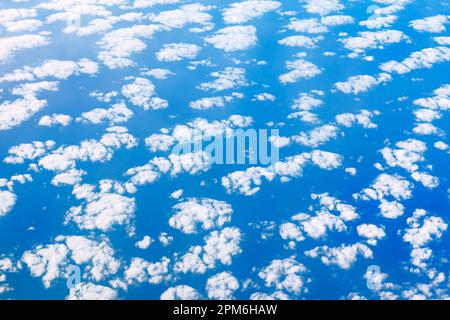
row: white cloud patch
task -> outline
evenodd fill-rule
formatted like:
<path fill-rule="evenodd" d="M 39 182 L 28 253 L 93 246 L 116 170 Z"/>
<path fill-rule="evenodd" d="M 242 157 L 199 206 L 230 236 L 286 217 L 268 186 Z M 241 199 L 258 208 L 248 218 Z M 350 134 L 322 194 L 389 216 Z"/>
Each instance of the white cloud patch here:
<path fill-rule="evenodd" d="M 310 62 L 303 59 L 297 59 L 299 60 L 289 61 L 285 64 L 289 71 L 288 73 L 282 74 L 279 78 L 279 80 L 282 84 L 293 83 L 297 82 L 300 79 L 309 79 L 314 77 L 322 73 L 322 70 L 314 64 Z"/>
<path fill-rule="evenodd" d="M 393 73 L 401 74 L 405 74 L 417 69 L 429 69 L 435 64 L 450 61 L 450 48 L 444 47 L 437 47 L 433 48 L 427 48 L 420 51 L 413 52 L 409 57 L 400 62 L 394 60 L 384 63 L 380 65 L 380 69 L 386 72 Z"/>
<path fill-rule="evenodd" d="M 359 255 L 367 259 L 373 258 L 373 253 L 371 249 L 365 245 L 360 243 L 357 243 L 352 245 L 346 245 L 344 244 L 338 247 L 330 247 L 326 246 L 318 247 L 308 251 L 305 251 L 305 255 L 306 255 L 312 258 L 316 258 L 320 257 L 321 261 L 326 265 L 336 265 L 342 269 L 347 269 L 351 268 L 356 261 Z"/>
<path fill-rule="evenodd" d="M 168 102 L 156 96 L 155 91 L 155 87 L 153 83 L 149 80 L 145 78 L 134 78 L 133 83 L 122 86 L 122 93 L 125 97 L 129 99 L 132 104 L 141 107 L 145 110 L 153 109 L 154 110 L 168 108 Z"/>
<path fill-rule="evenodd" d="M 213 35 L 205 38 L 206 42 L 214 46 L 215 48 L 224 50 L 226 52 L 232 52 L 237 51 L 246 50 L 250 48 L 256 44 L 257 40 L 256 32 L 256 28 L 252 26 L 231 26 L 219 30 Z"/>
<path fill-rule="evenodd" d="M 200 199 L 196 198 L 192 198 L 173 206 L 174 214 L 169 220 L 169 225 L 174 228 L 180 230 L 184 233 L 189 234 L 198 233 L 199 229 L 206 230 L 221 227 L 226 223 L 231 221 L 231 216 L 233 212 L 232 206 L 225 202 L 212 199 L 204 198 Z"/>
<path fill-rule="evenodd" d="M 156 54 L 158 61 L 172 62 L 176 61 L 180 61 L 186 59 L 193 59 L 197 56 L 201 49 L 200 47 L 194 44 L 182 43 L 173 43 L 169 44 L 165 44 L 161 50 L 159 50 Z"/>
<path fill-rule="evenodd" d="M 281 3 L 277 1 L 252 0 L 250 1 L 236 2 L 231 4 L 229 7 L 223 10 L 223 18 L 226 23 L 231 24 L 240 24 L 245 23 L 255 18 L 260 17 L 269 12 L 276 10 L 281 7 Z"/>
<path fill-rule="evenodd" d="M 235 291 L 239 289 L 239 283 L 238 279 L 228 272 L 223 272 L 212 276 L 207 280 L 206 287 L 207 294 L 209 299 L 218 300 L 229 300 L 233 299 L 233 295 Z"/>

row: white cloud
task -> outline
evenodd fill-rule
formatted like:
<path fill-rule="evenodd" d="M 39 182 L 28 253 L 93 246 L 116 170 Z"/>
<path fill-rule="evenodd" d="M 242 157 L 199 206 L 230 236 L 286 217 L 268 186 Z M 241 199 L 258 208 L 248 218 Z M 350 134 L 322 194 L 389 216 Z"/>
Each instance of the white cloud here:
<path fill-rule="evenodd" d="M 381 202 L 379 206 L 380 212 L 381 215 L 386 218 L 391 219 L 395 219 L 403 215 L 404 213 L 404 207 L 400 202 L 396 201 L 394 201 L 390 202 L 385 200 L 381 200 Z"/>
<path fill-rule="evenodd" d="M 13 101 L 6 100 L 0 104 L 0 131 L 8 130 L 19 125 L 29 119 L 35 114 L 41 110 L 47 105 L 47 101 L 38 99 L 37 94 L 43 91 L 58 91 L 58 82 L 54 82 L 42 81 L 43 82 L 29 83 L 20 85 L 12 90 L 13 95 L 22 96 L 22 97 Z"/>
<path fill-rule="evenodd" d="M 379 227 L 373 224 L 362 224 L 357 226 L 357 232 L 359 236 L 363 237 L 368 239 L 368 243 L 372 245 L 376 245 L 378 240 L 383 238 L 387 235 L 386 234 L 383 227 Z"/>
<path fill-rule="evenodd" d="M 148 76 L 152 77 L 156 79 L 162 80 L 172 75 L 174 75 L 174 73 L 167 69 L 157 68 L 143 72 L 142 75 L 144 76 Z"/>
<path fill-rule="evenodd" d="M 44 126 L 50 127 L 58 125 L 64 126 L 68 126 L 71 122 L 72 121 L 72 117 L 62 114 L 51 114 L 53 115 L 48 115 L 41 117 L 38 123 L 39 125 Z"/>
<path fill-rule="evenodd" d="M 311 153 L 305 153 L 289 157 L 282 161 L 277 162 L 266 168 L 260 167 L 251 167 L 244 171 L 235 171 L 222 178 L 222 184 L 226 189 L 228 193 L 237 192 L 247 196 L 251 196 L 259 192 L 264 178 L 268 183 L 278 177 L 281 182 L 287 182 L 291 179 L 301 177 L 303 172 L 303 168 L 310 162 L 324 169 L 329 170 L 339 167 L 342 163 L 342 157 L 337 154 L 315 150 Z"/>
<path fill-rule="evenodd" d="M 137 106 L 141 107 L 145 110 L 154 109 L 154 110 L 159 109 L 168 108 L 168 103 L 164 100 L 155 96 L 155 87 L 153 83 L 149 80 L 144 78 L 135 78 L 133 82 L 122 87 L 122 93 L 125 97 L 129 99 L 131 103 Z"/>
<path fill-rule="evenodd" d="M 223 10 L 223 18 L 226 23 L 231 24 L 241 24 L 247 22 L 252 19 L 260 17 L 269 12 L 276 10 L 281 7 L 281 3 L 277 1 L 252 0 L 250 1 L 236 2 L 231 4 L 229 7 Z"/>
<path fill-rule="evenodd" d="M 313 14 L 326 15 L 327 15 L 333 12 L 341 10 L 345 8 L 340 2 L 340 0 L 305 0 L 306 4 L 304 7 L 305 7 L 306 11 Z"/>
<path fill-rule="evenodd" d="M 338 124 L 348 128 L 352 127 L 354 124 L 358 124 L 367 129 L 372 129 L 377 128 L 376 124 L 372 122 L 372 117 L 377 114 L 377 115 L 380 114 L 376 111 L 373 113 L 367 110 L 361 110 L 358 114 L 352 113 L 347 113 L 339 114 L 335 117 L 336 121 Z"/>
<path fill-rule="evenodd" d="M 206 286 L 207 295 L 209 299 L 218 300 L 229 300 L 233 299 L 233 295 L 235 291 L 239 289 L 239 283 L 238 279 L 234 277 L 231 273 L 227 272 L 223 272 L 210 277 L 207 281 Z"/>
<path fill-rule="evenodd" d="M 0 190 L 0 217 L 3 217 L 7 215 L 13 208 L 15 204 L 17 199 L 15 194 L 9 191 L 4 190 Z"/>
<path fill-rule="evenodd" d="M 204 246 L 192 246 L 187 253 L 181 256 L 175 264 L 174 269 L 175 272 L 188 273 L 188 272 L 204 274 L 206 270 L 216 268 L 218 263 L 225 265 L 231 265 L 233 257 L 241 252 L 240 243 L 242 235 L 240 230 L 235 227 L 228 227 L 221 230 L 212 232 L 204 238 L 205 242 Z"/>
<path fill-rule="evenodd" d="M 180 230 L 184 233 L 189 234 L 198 233 L 199 229 L 206 230 L 221 227 L 226 223 L 231 221 L 231 217 L 233 210 L 231 206 L 226 202 L 205 198 L 197 199 L 199 198 L 191 198 L 186 201 L 179 203 L 173 207 L 174 212 L 173 216 L 169 219 L 169 225 L 174 228 Z"/>
<path fill-rule="evenodd" d="M 236 99 L 242 99 L 244 96 L 240 93 L 234 92 L 230 95 L 226 96 L 220 96 L 207 98 L 203 98 L 193 101 L 190 102 L 190 107 L 194 109 L 201 110 L 205 110 L 210 109 L 216 107 L 224 107 L 225 103 L 229 103 L 235 100 Z"/>
<path fill-rule="evenodd" d="M 289 222 L 285 223 L 284 223 L 279 226 L 279 232 L 280 236 L 283 240 L 287 240 L 290 241 L 289 247 L 291 248 L 295 247 L 295 242 L 300 242 L 304 240 L 305 238 L 302 233 L 299 227 L 293 223 Z"/>
<path fill-rule="evenodd" d="M 159 12 L 158 14 L 151 14 L 149 18 L 151 21 L 159 23 L 166 27 L 180 29 L 187 25 L 192 24 L 199 24 L 202 28 L 211 29 L 213 25 L 210 21 L 212 18 L 212 16 L 206 12 L 213 8 L 212 6 L 206 6 L 199 3 L 194 3 L 192 4 L 185 5 L 177 9 Z"/>
<path fill-rule="evenodd" d="M 282 260 L 278 259 L 271 261 L 269 265 L 261 270 L 258 275 L 265 283 L 266 287 L 273 287 L 277 290 L 285 291 L 289 293 L 300 294 L 307 291 L 306 284 L 306 280 L 304 275 L 307 271 L 306 267 L 292 258 L 287 258 Z"/>
<path fill-rule="evenodd" d="M 130 285 L 146 282 L 152 284 L 159 284 L 172 278 L 172 276 L 169 271 L 170 259 L 166 257 L 161 257 L 163 258 L 159 261 L 152 263 L 140 258 L 133 258 L 131 262 L 129 267 L 124 271 L 126 283 Z"/>
<path fill-rule="evenodd" d="M 359 25 L 367 27 L 369 29 L 380 29 L 390 27 L 397 20 L 397 16 L 393 15 L 389 15 L 385 16 L 375 16 L 370 18 L 370 19 L 363 21 L 360 22 Z"/>
<path fill-rule="evenodd" d="M 421 32 L 440 33 L 447 31 L 445 25 L 449 23 L 450 23 L 450 20 L 448 16 L 442 15 L 436 15 L 438 16 L 434 16 L 410 21 L 409 25 L 417 31 Z"/>
<path fill-rule="evenodd" d="M 70 289 L 70 294 L 65 298 L 68 300 L 118 300 L 118 293 L 114 290 L 108 287 L 103 286 L 90 283 L 78 283 L 75 287 Z"/>
<path fill-rule="evenodd" d="M 134 216 L 136 208 L 135 199 L 118 194 L 110 193 L 101 194 L 94 200 L 89 202 L 85 205 L 71 208 L 67 213 L 65 220 L 66 222 L 73 221 L 82 229 L 90 230 L 99 229 L 105 232 L 110 230 L 117 225 L 127 225 L 130 223 Z"/>
<path fill-rule="evenodd" d="M 413 52 L 409 57 L 400 62 L 394 60 L 384 63 L 380 65 L 380 69 L 386 72 L 393 73 L 401 74 L 405 74 L 417 69 L 427 68 L 428 69 L 432 67 L 435 64 L 443 62 L 450 61 L 450 48 L 444 47 L 436 47 L 434 48 L 427 48 L 420 51 Z"/>
<path fill-rule="evenodd" d="M 9 156 L 4 159 L 4 163 L 15 164 L 19 164 L 24 163 L 25 160 L 33 160 L 45 154 L 49 150 L 55 146 L 55 141 L 49 140 L 44 142 L 38 141 L 34 141 L 30 143 L 26 143 L 11 147 L 8 151 Z"/>
<path fill-rule="evenodd" d="M 140 38 L 144 38 L 147 39 L 152 37 L 156 32 L 161 31 L 162 27 L 159 25 L 135 25 L 129 28 L 116 29 L 106 34 L 101 40 L 97 42 L 101 49 L 98 55 L 98 58 L 111 69 L 123 68 L 132 66 L 136 63 L 129 57 L 136 53 L 142 52 L 147 46 Z"/>
<path fill-rule="evenodd" d="M 49 40 L 46 36 L 29 34 L 24 35 L 9 37 L 0 38 L 0 63 L 5 61 L 13 57 L 17 51 L 48 45 L 49 44 Z"/>
<path fill-rule="evenodd" d="M 153 242 L 153 239 L 149 236 L 144 236 L 142 240 L 136 242 L 135 244 L 137 248 L 145 250 L 146 249 L 148 249 Z"/>
<path fill-rule="evenodd" d="M 199 292 L 191 287 L 190 286 L 182 285 L 177 285 L 179 286 L 169 288 L 161 295 L 160 299 L 163 300 L 199 300 L 202 298 Z"/>
<path fill-rule="evenodd" d="M 294 36 L 290 36 L 278 41 L 279 44 L 292 47 L 298 47 L 313 48 L 315 47 L 318 40 L 316 39 L 301 35 L 296 35 Z"/>
<path fill-rule="evenodd" d="M 213 81 L 200 84 L 199 89 L 206 91 L 215 91 L 213 92 L 228 90 L 237 88 L 248 85 L 245 74 L 246 73 L 245 69 L 241 68 L 228 67 L 221 71 L 211 73 L 210 76 L 217 79 Z"/>
<path fill-rule="evenodd" d="M 255 45 L 257 41 L 256 28 L 252 26 L 231 26 L 218 30 L 214 35 L 206 37 L 205 40 L 208 43 L 214 46 L 215 48 L 224 50 L 226 52 L 231 52 L 243 50 L 246 50 Z"/>
<path fill-rule="evenodd" d="M 409 139 L 405 141 L 401 141 L 396 144 L 397 149 L 392 149 L 388 147 L 384 148 L 380 151 L 389 166 L 394 167 L 398 166 L 410 172 L 418 171 L 419 166 L 417 164 L 425 160 L 424 155 L 425 151 L 427 150 L 426 145 L 424 142 L 414 139 Z"/>
<path fill-rule="evenodd" d="M 413 184 L 399 175 L 390 175 L 385 173 L 381 173 L 376 179 L 370 188 L 364 189 L 360 196 L 364 200 L 374 199 L 375 200 L 381 200 L 387 197 L 392 197 L 396 200 L 406 199 L 410 199 L 412 196 L 412 192 Z"/>
<path fill-rule="evenodd" d="M 192 59 L 197 56 L 201 49 L 200 47 L 194 44 L 182 43 L 173 43 L 169 44 L 165 44 L 162 49 L 157 52 L 156 55 L 158 61 L 164 61 L 168 62 L 179 61 L 186 59 Z"/>
<path fill-rule="evenodd" d="M 26 66 L 20 69 L 15 69 L 12 73 L 6 74 L 0 78 L 0 82 L 13 81 L 24 81 L 22 80 L 32 81 L 36 79 L 41 79 L 51 77 L 58 79 L 65 80 L 74 75 L 86 74 L 90 75 L 94 75 L 98 73 L 99 67 L 97 63 L 87 58 L 83 58 L 76 62 L 68 60 L 48 60 L 39 66 L 35 67 Z"/>
<path fill-rule="evenodd" d="M 380 31 L 370 31 L 360 32 L 357 37 L 350 37 L 339 40 L 343 43 L 345 48 L 352 51 L 353 55 L 350 57 L 355 57 L 366 52 L 368 50 L 377 48 L 382 49 L 385 45 L 398 43 L 400 42 L 410 40 L 403 32 L 396 30 L 384 30 Z"/>
<path fill-rule="evenodd" d="M 76 119 L 76 121 L 84 123 L 100 124 L 108 121 L 110 126 L 126 122 L 135 114 L 122 102 L 118 102 L 120 103 L 113 104 L 110 108 L 106 109 L 100 108 L 96 108 L 87 112 L 82 113 L 81 116 Z"/>
<path fill-rule="evenodd" d="M 318 247 L 308 251 L 305 251 L 305 255 L 314 258 L 320 257 L 321 261 L 326 265 L 336 265 L 343 269 L 349 269 L 356 261 L 359 255 L 360 255 L 367 259 L 373 258 L 373 253 L 371 249 L 365 245 L 360 243 L 358 243 L 351 245 L 346 245 L 344 244 L 338 247 L 330 247 L 326 246 Z"/>
<path fill-rule="evenodd" d="M 290 72 L 283 74 L 279 77 L 279 80 L 282 84 L 293 83 L 297 82 L 300 79 L 307 79 L 312 78 L 322 73 L 322 70 L 314 64 L 310 62 L 303 59 L 299 59 L 294 61 L 287 61 L 286 66 Z"/>
<path fill-rule="evenodd" d="M 110 245 L 109 241 L 103 238 L 99 240 L 93 240 L 80 236 L 58 236 L 55 243 L 44 246 L 40 245 L 36 246 L 33 250 L 27 251 L 22 255 L 22 260 L 28 267 L 32 276 L 41 278 L 45 287 L 49 288 L 56 279 L 66 277 L 67 269 L 71 261 L 79 266 L 85 265 L 85 270 L 84 277 L 98 281 L 102 280 L 111 275 L 116 274 L 120 266 L 120 261 L 114 258 L 114 250 Z"/>
<path fill-rule="evenodd" d="M 295 30 L 293 31 L 304 33 L 315 34 L 328 32 L 328 29 L 326 25 L 324 25 L 316 19 L 314 18 L 310 18 L 312 19 L 302 19 L 300 20 L 296 19 L 292 19 L 288 26 L 288 29 Z"/>
<path fill-rule="evenodd" d="M 429 189 L 433 189 L 438 187 L 440 182 L 438 178 L 427 173 L 423 172 L 419 172 L 415 171 L 417 172 L 412 173 L 411 177 L 416 181 L 420 182 L 425 187 Z"/>
<path fill-rule="evenodd" d="M 357 94 L 365 92 L 378 85 L 392 80 L 392 78 L 389 74 L 385 73 L 381 73 L 376 76 L 364 75 L 353 76 L 348 78 L 345 82 L 339 82 L 335 83 L 335 87 L 340 91 L 347 94 L 351 93 L 356 95 Z"/>

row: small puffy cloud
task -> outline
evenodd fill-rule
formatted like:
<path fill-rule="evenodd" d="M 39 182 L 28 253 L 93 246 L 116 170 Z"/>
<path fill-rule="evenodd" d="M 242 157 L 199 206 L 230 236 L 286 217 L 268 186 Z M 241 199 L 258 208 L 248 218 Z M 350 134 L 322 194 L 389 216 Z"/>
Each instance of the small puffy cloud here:
<path fill-rule="evenodd" d="M 255 45 L 257 41 L 256 28 L 252 26 L 231 26 L 218 30 L 214 35 L 206 37 L 205 40 L 208 43 L 214 46 L 215 48 L 224 50 L 226 52 L 231 52 L 243 50 L 246 50 Z"/>
<path fill-rule="evenodd" d="M 49 44 L 49 40 L 46 36 L 31 34 L 21 35 L 17 36 L 0 38 L 0 63 L 4 62 L 8 59 L 12 58 L 16 52 L 21 50 L 44 46 Z"/>
<path fill-rule="evenodd" d="M 239 283 L 238 279 L 234 277 L 231 273 L 227 272 L 223 272 L 210 277 L 207 281 L 206 286 L 207 295 L 209 299 L 218 300 L 229 300 L 233 299 L 233 295 L 235 291 L 239 289 Z"/>
<path fill-rule="evenodd" d="M 158 61 L 164 61 L 168 62 L 179 61 L 186 59 L 192 59 L 197 56 L 201 49 L 200 47 L 194 44 L 182 43 L 173 43 L 169 44 L 165 44 L 162 49 L 157 52 L 156 55 Z"/>
<path fill-rule="evenodd" d="M 437 33 L 441 33 L 446 31 L 446 29 L 445 25 L 449 23 L 450 23 L 450 19 L 449 18 L 450 16 L 441 15 L 437 15 L 437 16 L 428 17 L 421 19 L 414 20 L 410 21 L 409 25 L 417 31 L 422 32 Z"/>
<path fill-rule="evenodd" d="M 115 125 L 121 123 L 127 122 L 134 114 L 122 101 L 113 105 L 109 109 L 100 108 L 96 108 L 86 112 L 83 112 L 80 117 L 77 118 L 76 121 L 83 123 L 101 124 L 102 123 L 107 122 L 111 125 Z"/>
<path fill-rule="evenodd" d="M 149 76 L 160 80 L 165 79 L 171 75 L 174 75 L 174 73 L 167 69 L 166 69 L 157 68 L 153 69 L 143 72 L 142 75 L 147 76 Z"/>
<path fill-rule="evenodd" d="M 304 0 L 307 2 L 304 6 L 307 12 L 314 14 L 318 14 L 324 16 L 336 11 L 339 11 L 345 8 L 344 5 L 342 5 L 340 0 Z"/>
<path fill-rule="evenodd" d="M 155 96 L 155 87 L 153 83 L 149 80 L 144 78 L 135 78 L 133 82 L 122 87 L 122 93 L 125 97 L 129 99 L 131 103 L 135 105 L 143 108 L 144 110 L 153 109 L 153 110 L 167 108 L 168 106 L 167 101 Z"/>
<path fill-rule="evenodd" d="M 0 190 L 0 217 L 4 217 L 5 216 L 11 211 L 15 204 L 17 199 L 15 194 L 9 191 L 4 190 Z"/>
<path fill-rule="evenodd" d="M 173 207 L 174 215 L 169 220 L 169 225 L 174 228 L 180 230 L 184 233 L 189 234 L 198 233 L 199 229 L 206 230 L 221 227 L 226 223 L 231 221 L 231 216 L 233 212 L 231 205 L 225 202 L 212 199 L 204 198 L 200 199 L 196 198 L 191 198 L 186 201 L 179 203 Z"/>
<path fill-rule="evenodd" d="M 375 16 L 367 20 L 363 21 L 360 22 L 359 25 L 367 27 L 369 29 L 380 29 L 390 27 L 397 20 L 397 16 L 393 15 L 388 15 L 386 16 Z"/>
<path fill-rule="evenodd" d="M 74 75 L 86 74 L 90 75 L 94 75 L 98 73 L 99 67 L 97 63 L 87 58 L 83 58 L 78 61 L 62 60 L 48 60 L 39 66 L 35 67 L 26 66 L 20 69 L 17 69 L 10 73 L 4 75 L 0 78 L 0 82 L 24 81 L 22 80 L 30 81 L 52 77 L 58 79 L 65 80 Z"/>
<path fill-rule="evenodd" d="M 219 71 L 211 73 L 211 77 L 216 78 L 216 79 L 210 82 L 207 82 L 200 84 L 199 88 L 204 91 L 214 91 L 214 92 L 227 90 L 234 89 L 244 86 L 248 86 L 247 80 L 245 75 L 246 73 L 245 69 L 241 68 L 227 67 L 223 71 Z"/>
<path fill-rule="evenodd" d="M 368 239 L 368 243 L 373 245 L 377 245 L 377 240 L 380 239 L 384 238 L 386 235 L 384 228 L 371 224 L 362 224 L 357 226 L 357 232 L 359 236 L 363 237 Z"/>
<path fill-rule="evenodd" d="M 370 188 L 365 188 L 359 196 L 364 200 L 368 200 L 370 199 L 377 200 L 377 199 L 381 201 L 387 197 L 391 197 L 396 200 L 409 199 L 413 196 L 412 195 L 413 184 L 399 175 L 390 175 L 385 173 L 381 173 L 376 179 Z"/>
<path fill-rule="evenodd" d="M 41 126 L 52 127 L 57 125 L 64 126 L 68 126 L 72 121 L 72 117 L 62 114 L 51 114 L 53 115 L 48 115 L 41 117 L 38 123 Z"/>
<path fill-rule="evenodd" d="M 144 38 L 146 39 L 151 38 L 154 34 L 162 29 L 162 26 L 158 25 L 135 25 L 129 28 L 116 29 L 106 34 L 96 43 L 100 46 L 101 50 L 98 55 L 98 57 L 108 68 L 113 69 L 129 67 L 135 64 L 131 57 L 132 55 L 143 51 L 148 46 L 139 38 Z"/>
<path fill-rule="evenodd" d="M 312 258 L 316 258 L 320 257 L 321 261 L 326 265 L 336 265 L 342 269 L 349 269 L 356 261 L 359 255 L 367 259 L 373 258 L 373 253 L 371 249 L 364 244 L 357 243 L 352 245 L 346 245 L 344 244 L 338 247 L 330 247 L 326 246 L 318 247 L 308 251 L 305 251 L 305 255 L 306 255 Z"/>
<path fill-rule="evenodd" d="M 208 6 L 197 3 L 192 4 L 184 5 L 176 9 L 172 10 L 163 11 L 156 14 L 151 14 L 149 17 L 150 20 L 171 29 L 180 29 L 188 25 L 194 24 L 195 25 L 199 25 L 202 29 L 191 29 L 191 31 L 199 31 L 203 29 L 210 29 L 214 26 L 211 22 L 212 16 L 206 12 L 213 8 L 212 6 Z"/>
<path fill-rule="evenodd" d="M 198 291 L 193 288 L 189 286 L 183 285 L 177 285 L 179 286 L 169 288 L 163 293 L 162 294 L 160 298 L 162 300 L 200 300 L 203 298 L 202 297 Z"/>
<path fill-rule="evenodd" d="M 413 52 L 409 57 L 400 62 L 395 60 L 389 61 L 380 65 L 380 69 L 386 72 L 393 73 L 401 74 L 405 74 L 417 69 L 430 68 L 435 64 L 450 61 L 450 48 L 444 47 L 437 47 L 433 48 L 426 48 L 420 51 Z"/>
<path fill-rule="evenodd" d="M 115 290 L 108 287 L 103 286 L 90 283 L 78 283 L 75 287 L 71 288 L 69 294 L 66 298 L 68 300 L 118 300 L 118 294 Z"/>
<path fill-rule="evenodd" d="M 379 206 L 380 214 L 384 217 L 390 219 L 395 219 L 403 215 L 404 213 L 404 207 L 400 202 L 396 201 L 392 201 L 390 202 L 385 200 L 381 200 L 381 202 Z"/>
<path fill-rule="evenodd" d="M 427 173 L 423 172 L 417 172 L 412 173 L 411 176 L 414 180 L 420 182 L 425 187 L 429 189 L 434 189 L 438 187 L 440 182 L 438 178 Z"/>
<path fill-rule="evenodd" d="M 130 264 L 124 272 L 126 281 L 128 285 L 132 285 L 146 282 L 152 284 L 159 284 L 172 278 L 169 271 L 170 259 L 166 257 L 162 257 L 161 261 L 153 262 L 149 262 L 141 258 L 133 258 Z"/>
<path fill-rule="evenodd" d="M 295 248 L 296 242 L 300 242 L 304 240 L 305 240 L 305 238 L 302 233 L 299 227 L 293 223 L 289 222 L 285 223 L 284 223 L 279 226 L 279 231 L 280 237 L 284 240 L 288 240 L 289 242 L 289 248 Z"/>
<path fill-rule="evenodd" d="M 22 261 L 26 264 L 29 269 L 32 276 L 41 278 L 45 287 L 49 288 L 56 279 L 63 278 L 67 275 L 67 268 L 71 262 L 79 266 L 84 266 L 86 272 L 82 275 L 91 280 L 99 281 L 117 273 L 121 262 L 114 257 L 115 253 L 108 240 L 102 238 L 98 240 L 94 240 L 79 236 L 58 236 L 55 243 L 47 245 L 38 245 L 33 249 L 25 252 L 22 257 Z"/>
<path fill-rule="evenodd" d="M 348 78 L 345 82 L 339 82 L 335 83 L 335 87 L 340 91 L 347 94 L 351 93 L 356 95 L 357 94 L 366 92 L 372 88 L 380 84 L 391 81 L 392 77 L 386 73 L 381 73 L 376 76 L 364 75 L 353 76 Z"/>
<path fill-rule="evenodd" d="M 230 95 L 224 96 L 220 96 L 207 98 L 203 98 L 193 101 L 190 102 L 190 107 L 194 109 L 201 110 L 205 110 L 217 107 L 224 107 L 226 103 L 228 103 L 232 102 L 236 99 L 242 99 L 244 96 L 240 93 L 234 92 Z"/>
<path fill-rule="evenodd" d="M 320 21 L 315 18 L 312 18 L 308 19 L 292 19 L 287 28 L 301 33 L 317 34 L 329 32 L 327 26 L 322 24 Z"/>
<path fill-rule="evenodd" d="M 215 268 L 219 263 L 225 265 L 231 265 L 233 257 L 241 252 L 240 243 L 242 235 L 240 229 L 233 227 L 228 227 L 221 230 L 212 232 L 204 238 L 205 242 L 204 246 L 192 246 L 187 253 L 181 256 L 175 264 L 174 269 L 175 272 L 185 273 L 189 272 L 203 274 L 209 269 Z"/>
<path fill-rule="evenodd" d="M 340 130 L 338 127 L 331 125 L 323 125 L 315 128 L 309 132 L 302 132 L 298 135 L 291 138 L 297 143 L 305 146 L 314 148 L 324 144 L 329 141 L 336 138 L 340 132 Z"/>
<path fill-rule="evenodd" d="M 99 229 L 105 232 L 110 230 L 117 225 L 128 225 L 131 221 L 133 219 L 136 208 L 135 199 L 118 194 L 112 193 L 99 193 L 96 199 L 95 199 L 82 206 L 72 207 L 67 213 L 65 218 L 66 222 L 73 221 L 82 229 L 90 230 Z"/>
<path fill-rule="evenodd" d="M 382 48 L 386 45 L 393 44 L 409 40 L 409 39 L 403 32 L 396 30 L 383 30 L 381 31 L 370 31 L 360 32 L 357 37 L 351 37 L 340 39 L 341 42 L 343 42 L 345 48 L 352 51 L 351 57 L 356 57 L 362 54 L 371 49 Z"/>
<path fill-rule="evenodd" d="M 38 99 L 37 94 L 42 92 L 49 91 L 54 92 L 58 90 L 58 82 L 54 82 L 42 81 L 43 82 L 27 83 L 20 85 L 12 90 L 12 94 L 22 97 L 12 101 L 6 100 L 0 104 L 0 131 L 9 130 L 21 124 L 32 117 L 35 114 L 43 109 L 48 104 L 47 100 Z"/>
<path fill-rule="evenodd" d="M 367 129 L 372 129 L 377 128 L 376 124 L 372 122 L 372 117 L 379 113 L 375 111 L 374 113 L 371 112 L 367 110 L 361 110 L 358 114 L 352 113 L 346 113 L 340 114 L 335 117 L 335 119 L 338 124 L 348 128 L 352 127 L 354 124 L 358 124 Z"/>
<path fill-rule="evenodd" d="M 269 182 L 277 178 L 282 182 L 287 182 L 293 178 L 297 178 L 302 176 L 304 167 L 309 163 L 316 165 L 323 169 L 329 170 L 334 169 L 342 165 L 342 157 L 337 154 L 315 150 L 311 153 L 306 153 L 293 156 L 287 158 L 283 161 L 279 161 L 267 167 L 251 167 L 244 171 L 235 171 L 222 178 L 222 184 L 226 189 L 228 193 L 237 192 L 246 196 L 251 196 L 259 192 L 264 179 Z"/>
<path fill-rule="evenodd" d="M 279 80 L 282 84 L 293 83 L 297 82 L 300 79 L 307 79 L 312 78 L 322 73 L 322 70 L 314 64 L 310 62 L 303 59 L 299 59 L 294 61 L 287 61 L 286 66 L 290 72 L 283 74 L 279 77 Z"/>
<path fill-rule="evenodd" d="M 144 250 L 149 248 L 153 241 L 153 239 L 149 236 L 144 236 L 142 240 L 136 242 L 135 244 L 137 248 L 142 249 Z"/>
<path fill-rule="evenodd" d="M 424 142 L 414 139 L 409 139 L 405 141 L 401 141 L 396 144 L 397 149 L 394 149 L 387 147 L 384 148 L 380 151 L 389 166 L 394 167 L 398 166 L 410 172 L 413 172 L 419 169 L 418 163 L 425 161 L 424 154 L 427 149 Z"/>
<path fill-rule="evenodd" d="M 281 3 L 277 1 L 256 0 L 252 0 L 248 1 L 238 2 L 233 3 L 227 8 L 223 10 L 223 18 L 226 23 L 231 24 L 240 24 L 245 23 L 255 18 L 260 17 L 269 12 L 276 10 L 281 7 Z"/>
<path fill-rule="evenodd" d="M 296 35 L 294 36 L 290 36 L 278 41 L 279 44 L 292 47 L 299 47 L 312 48 L 316 47 L 317 39 L 301 35 Z"/>
<path fill-rule="evenodd" d="M 264 282 L 267 287 L 272 287 L 278 290 L 299 295 L 300 294 L 308 291 L 307 286 L 306 288 L 307 279 L 305 279 L 305 274 L 307 271 L 306 267 L 294 259 L 292 258 L 287 258 L 282 260 L 278 259 L 272 260 L 269 265 L 263 268 L 258 274 L 258 275 Z"/>

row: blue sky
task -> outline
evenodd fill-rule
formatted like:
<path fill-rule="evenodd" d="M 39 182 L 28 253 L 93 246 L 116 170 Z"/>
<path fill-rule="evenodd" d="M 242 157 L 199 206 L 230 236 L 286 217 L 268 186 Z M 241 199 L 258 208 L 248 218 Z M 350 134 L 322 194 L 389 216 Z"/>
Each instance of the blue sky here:
<path fill-rule="evenodd" d="M 0 299 L 443 299 L 449 297 L 449 207 L 447 113 L 450 107 L 450 86 L 448 82 L 450 5 L 449 1 L 391 0 L 357 1 L 330 0 L 266 1 L 118 0 L 57 0 L 51 1 L 3 1 L 0 9 Z M 214 137 L 235 129 L 279 129 L 280 162 L 267 165 L 197 163 L 190 160 L 195 154 L 176 157 L 170 152 L 177 143 L 191 142 L 193 129 Z M 74 267 L 80 271 L 73 286 L 66 283 Z"/>

